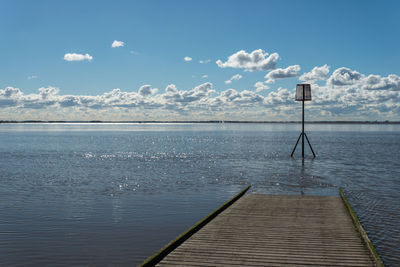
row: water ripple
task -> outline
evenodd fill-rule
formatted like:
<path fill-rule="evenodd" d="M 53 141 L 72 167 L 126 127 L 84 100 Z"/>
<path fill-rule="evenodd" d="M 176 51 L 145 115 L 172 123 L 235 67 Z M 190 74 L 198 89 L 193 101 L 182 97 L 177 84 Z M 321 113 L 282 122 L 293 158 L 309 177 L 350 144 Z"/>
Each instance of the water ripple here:
<path fill-rule="evenodd" d="M 26 131 L 0 131 L 0 236 L 1 266 L 29 263 L 36 265 L 101 265 L 105 262 L 120 265 L 135 265 L 245 186 L 251 183 L 253 192 L 269 194 L 294 194 L 337 195 L 337 187 L 343 188 L 367 232 L 387 266 L 400 266 L 400 211 L 397 206 L 400 201 L 400 157 L 400 130 L 382 131 L 334 131 L 316 127 L 308 133 L 318 157 L 313 160 L 309 150 L 303 163 L 297 153 L 293 159 L 289 155 L 298 134 L 292 126 L 248 125 L 200 126 L 166 126 L 167 131 L 157 125 L 155 130 L 142 125 L 125 127 L 121 131 L 99 130 L 97 126 L 79 126 L 82 131 L 59 131 L 44 130 Z"/>

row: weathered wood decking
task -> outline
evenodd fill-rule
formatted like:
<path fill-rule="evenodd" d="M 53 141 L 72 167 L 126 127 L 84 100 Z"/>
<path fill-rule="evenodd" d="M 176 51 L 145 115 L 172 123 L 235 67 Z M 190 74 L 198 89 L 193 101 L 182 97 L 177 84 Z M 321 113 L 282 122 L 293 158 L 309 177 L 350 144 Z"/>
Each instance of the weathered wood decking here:
<path fill-rule="evenodd" d="M 252 194 L 244 196 L 202 228 L 164 258 L 157 266 L 375 266 L 374 260 L 357 231 L 342 200 L 338 197 L 306 196 L 281 196 Z"/>

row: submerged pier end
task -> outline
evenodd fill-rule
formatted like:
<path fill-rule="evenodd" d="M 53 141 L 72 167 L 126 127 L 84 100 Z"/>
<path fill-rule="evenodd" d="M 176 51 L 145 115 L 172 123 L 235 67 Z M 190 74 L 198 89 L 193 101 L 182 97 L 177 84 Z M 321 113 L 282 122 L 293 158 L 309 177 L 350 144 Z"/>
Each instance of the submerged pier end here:
<path fill-rule="evenodd" d="M 285 266 L 384 266 L 357 219 L 342 191 L 340 192 L 342 198 L 331 196 L 277 195 L 241 194 L 229 205 L 223 204 L 224 209 L 217 214 L 202 227 L 193 231 L 186 237 L 171 248 L 166 247 L 143 263 L 141 266 Z"/>

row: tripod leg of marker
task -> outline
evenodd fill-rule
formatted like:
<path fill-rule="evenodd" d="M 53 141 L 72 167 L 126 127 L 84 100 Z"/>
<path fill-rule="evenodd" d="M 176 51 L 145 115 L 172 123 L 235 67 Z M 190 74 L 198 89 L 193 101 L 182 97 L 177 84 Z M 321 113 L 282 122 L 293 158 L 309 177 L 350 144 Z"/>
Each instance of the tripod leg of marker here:
<path fill-rule="evenodd" d="M 314 152 L 310 142 L 306 134 L 305 135 L 306 139 L 309 145 L 314 157 L 316 157 L 315 153 Z"/>
<path fill-rule="evenodd" d="M 300 134 L 294 147 L 291 154 L 291 157 L 293 157 L 293 155 L 297 146 L 301 136 L 303 135 L 301 134 Z"/>

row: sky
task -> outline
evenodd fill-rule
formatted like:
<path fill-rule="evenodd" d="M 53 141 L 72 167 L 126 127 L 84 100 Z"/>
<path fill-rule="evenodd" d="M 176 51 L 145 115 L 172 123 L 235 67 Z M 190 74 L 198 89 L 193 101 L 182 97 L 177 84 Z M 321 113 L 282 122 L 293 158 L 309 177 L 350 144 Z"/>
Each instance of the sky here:
<path fill-rule="evenodd" d="M 0 47 L 0 120 L 109 120 L 118 121 L 147 120 L 232 120 L 283 121 L 301 119 L 301 103 L 294 101 L 296 83 L 311 83 L 313 101 L 306 103 L 306 118 L 312 120 L 379 120 L 400 121 L 400 38 L 399 1 L 328 1 L 203 1 L 41 1 L 0 0 L 0 19 L 1 40 Z"/>

